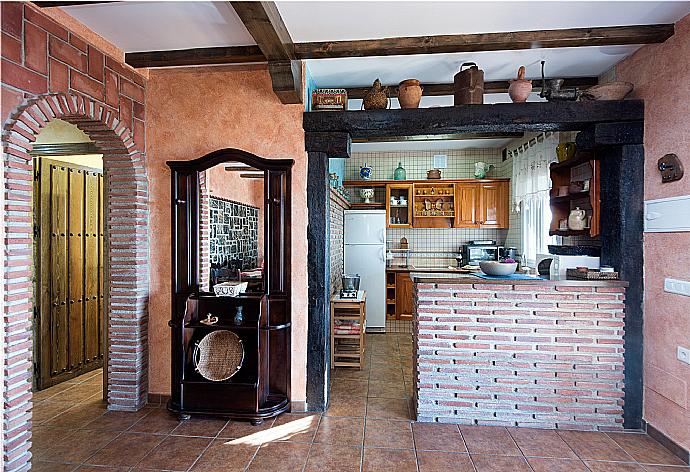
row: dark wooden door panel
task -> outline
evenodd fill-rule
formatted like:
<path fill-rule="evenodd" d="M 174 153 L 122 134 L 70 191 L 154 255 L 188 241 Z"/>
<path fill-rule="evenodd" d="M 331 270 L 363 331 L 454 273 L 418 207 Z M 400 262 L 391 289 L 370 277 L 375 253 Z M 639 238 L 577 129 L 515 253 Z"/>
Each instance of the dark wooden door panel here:
<path fill-rule="evenodd" d="M 103 243 L 103 178 L 100 170 L 46 159 L 37 159 L 38 176 L 36 184 L 35 219 L 37 227 L 36 294 L 37 306 L 35 346 L 36 357 L 39 361 L 35 384 L 42 389 L 101 366 L 103 355 Z"/>

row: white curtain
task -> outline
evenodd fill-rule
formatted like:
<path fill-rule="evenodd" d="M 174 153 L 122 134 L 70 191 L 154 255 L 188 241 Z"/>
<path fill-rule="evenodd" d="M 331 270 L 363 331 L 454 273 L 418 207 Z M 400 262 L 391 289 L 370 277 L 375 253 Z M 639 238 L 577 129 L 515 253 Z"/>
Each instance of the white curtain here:
<path fill-rule="evenodd" d="M 529 265 L 534 265 L 537 253 L 548 253 L 547 245 L 555 242 L 555 238 L 549 236 L 551 217 L 549 198 L 551 183 L 549 168 L 550 163 L 556 160 L 555 149 L 558 143 L 557 134 L 547 137 L 525 150 L 513 156 L 513 194 L 515 211 L 521 213 L 521 231 L 522 251 Z"/>

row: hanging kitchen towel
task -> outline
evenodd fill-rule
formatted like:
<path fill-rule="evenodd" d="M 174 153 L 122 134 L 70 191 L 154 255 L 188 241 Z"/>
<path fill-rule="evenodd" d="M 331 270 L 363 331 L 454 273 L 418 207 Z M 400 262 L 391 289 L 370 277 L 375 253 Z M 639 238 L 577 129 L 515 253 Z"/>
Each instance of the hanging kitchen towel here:
<path fill-rule="evenodd" d="M 481 278 L 491 280 L 543 280 L 543 278 L 529 275 L 521 274 L 513 274 L 505 276 L 497 276 L 489 275 L 482 273 L 475 273 L 471 275 Z"/>

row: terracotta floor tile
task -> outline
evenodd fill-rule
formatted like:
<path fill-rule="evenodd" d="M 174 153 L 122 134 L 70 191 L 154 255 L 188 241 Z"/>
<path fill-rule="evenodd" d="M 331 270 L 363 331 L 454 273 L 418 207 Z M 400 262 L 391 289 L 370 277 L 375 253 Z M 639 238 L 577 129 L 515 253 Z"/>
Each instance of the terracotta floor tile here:
<path fill-rule="evenodd" d="M 53 444 L 44 453 L 40 455 L 41 459 L 58 462 L 67 462 L 82 463 L 117 437 L 119 432 L 78 430 L 71 434 L 64 436 L 58 436 L 54 437 Z"/>
<path fill-rule="evenodd" d="M 524 457 L 497 456 L 485 455 L 478 455 L 472 454 L 471 457 L 477 472 L 532 472 Z"/>
<path fill-rule="evenodd" d="M 404 399 L 376 398 L 368 398 L 367 403 L 367 417 L 378 418 L 382 418 L 404 420 L 412 420 L 408 405 L 410 403 Z"/>
<path fill-rule="evenodd" d="M 378 419 L 367 417 L 366 422 L 364 436 L 364 443 L 365 447 L 393 447 L 403 449 L 414 449 L 414 443 L 410 421 L 403 421 L 384 419 Z"/>
<path fill-rule="evenodd" d="M 366 397 L 368 389 L 369 382 L 365 380 L 347 379 L 333 379 L 331 386 L 331 395 L 336 396 L 349 396 Z"/>
<path fill-rule="evenodd" d="M 259 446 L 247 444 L 236 444 L 231 441 L 220 439 L 215 439 L 212 443 L 203 453 L 191 469 L 194 472 L 242 472 L 253 458 Z"/>
<path fill-rule="evenodd" d="M 78 468 L 78 464 L 63 464 L 52 462 L 48 462 L 37 460 L 33 460 L 31 470 L 33 472 L 70 472 L 75 470 Z"/>
<path fill-rule="evenodd" d="M 417 472 L 417 468 L 414 450 L 373 448 L 365 448 L 362 471 L 367 472 Z"/>
<path fill-rule="evenodd" d="M 53 386 L 33 393 L 33 401 L 39 401 L 44 400 L 54 396 L 74 386 L 74 384 L 69 384 L 65 382 Z"/>
<path fill-rule="evenodd" d="M 360 472 L 362 448 L 358 447 L 340 445 L 322 444 L 313 444 L 310 450 L 306 466 L 304 472 L 320 472 L 324 471 L 333 472 Z"/>
<path fill-rule="evenodd" d="M 140 468 L 144 468 L 159 469 L 177 471 L 185 471 L 189 469 L 210 443 L 212 440 L 209 438 L 177 436 L 168 436 L 158 445 L 145 456 L 136 466 Z"/>
<path fill-rule="evenodd" d="M 549 430 L 525 428 L 508 428 L 508 431 L 513 438 L 524 455 L 529 456 L 576 459 L 577 455 L 572 450 L 554 430 Z"/>
<path fill-rule="evenodd" d="M 107 411 L 100 405 L 89 405 L 85 406 L 77 405 L 50 420 L 43 423 L 44 426 L 61 427 L 75 429 L 81 428 L 91 422 L 105 413 Z"/>
<path fill-rule="evenodd" d="M 173 414 L 164 409 L 153 409 L 145 417 L 140 419 L 127 430 L 130 432 L 138 432 L 156 434 L 168 434 L 174 430 L 180 423 L 176 415 Z"/>
<path fill-rule="evenodd" d="M 365 417 L 367 400 L 365 397 L 350 397 L 332 396 L 329 402 L 329 407 L 324 416 L 338 416 L 361 417 Z"/>
<path fill-rule="evenodd" d="M 639 433 L 607 433 L 613 440 L 638 462 L 645 464 L 670 465 L 686 465 L 681 459 L 672 453 L 658 442 L 645 434 Z"/>
<path fill-rule="evenodd" d="M 52 401 L 51 399 L 35 404 L 32 410 L 32 420 L 34 424 L 40 424 L 51 419 L 73 407 L 74 405 L 70 403 Z"/>
<path fill-rule="evenodd" d="M 468 454 L 431 451 L 417 451 L 417 459 L 419 468 L 419 472 L 474 472 L 474 468 Z"/>
<path fill-rule="evenodd" d="M 259 425 L 252 425 L 250 421 L 234 421 L 232 420 L 228 422 L 218 436 L 220 438 L 240 438 L 251 435 L 270 428 L 274 424 L 275 418 L 269 418 Z"/>
<path fill-rule="evenodd" d="M 644 468 L 640 465 L 635 463 L 615 462 L 591 461 L 585 461 L 588 468 L 593 472 L 644 472 Z"/>
<path fill-rule="evenodd" d="M 522 454 L 505 428 L 495 427 L 471 426 L 464 426 L 460 425 L 460 430 L 468 451 L 472 454 L 490 454 L 508 456 L 521 456 Z"/>
<path fill-rule="evenodd" d="M 348 379 L 365 380 L 369 380 L 370 372 L 368 368 L 362 370 L 354 368 L 339 368 L 331 371 L 332 375 L 331 374 L 332 379 Z"/>
<path fill-rule="evenodd" d="M 364 431 L 364 418 L 334 417 L 323 417 L 320 422 L 319 426 L 314 439 L 314 443 L 321 443 L 334 444 L 348 446 L 361 446 L 363 441 Z"/>
<path fill-rule="evenodd" d="M 55 428 L 38 425 L 34 425 L 32 429 L 32 439 L 31 437 L 32 445 L 31 449 L 34 457 L 38 457 L 48 451 L 54 444 L 56 438 L 65 438 L 73 434 L 75 431 L 71 429 L 63 428 Z"/>
<path fill-rule="evenodd" d="M 581 459 L 610 461 L 633 462 L 632 456 L 630 456 L 604 433 L 598 432 L 574 431 L 559 431 L 558 433 L 561 437 Z"/>
<path fill-rule="evenodd" d="M 252 472 L 269 472 L 282 471 L 280 472 L 302 471 L 307 461 L 309 451 L 311 446 L 308 444 L 279 442 L 262 445 L 249 465 L 248 470 Z"/>
<path fill-rule="evenodd" d="M 528 457 L 527 460 L 534 472 L 589 472 L 589 470 L 581 460 L 577 459 L 542 458 Z"/>
<path fill-rule="evenodd" d="M 199 417 L 194 416 L 190 419 L 182 421 L 170 434 L 182 436 L 191 436 L 214 437 L 225 427 L 227 420 L 223 419 Z"/>
<path fill-rule="evenodd" d="M 671 466 L 649 465 L 643 465 L 644 469 L 649 472 L 690 472 L 690 467 L 686 466 Z"/>
<path fill-rule="evenodd" d="M 405 385 L 403 381 L 370 381 L 369 386 L 368 397 L 391 398 L 408 398 L 405 389 Z"/>
<path fill-rule="evenodd" d="M 78 402 L 85 400 L 95 394 L 102 393 L 102 387 L 98 385 L 78 384 L 57 394 L 52 398 L 57 401 L 64 401 L 62 400 Z"/>
<path fill-rule="evenodd" d="M 103 448 L 90 458 L 85 461 L 87 464 L 96 465 L 129 466 L 134 466 L 164 439 L 162 436 L 137 433 L 123 433 Z"/>
<path fill-rule="evenodd" d="M 319 425 L 321 415 L 317 413 L 286 413 L 282 414 L 276 418 L 272 428 L 276 430 L 279 434 L 275 440 L 280 441 L 301 442 L 308 443 L 312 442 Z"/>
<path fill-rule="evenodd" d="M 110 467 L 98 466 L 82 465 L 77 469 L 77 472 L 132 472 L 132 469 L 126 467 Z M 137 469 L 133 469 L 135 471 Z"/>
<path fill-rule="evenodd" d="M 455 452 L 468 452 L 457 425 L 434 423 L 412 423 L 412 428 L 414 436 L 415 446 L 417 450 L 425 450 Z"/>
<path fill-rule="evenodd" d="M 143 409 L 135 412 L 113 411 L 108 411 L 91 422 L 83 426 L 84 429 L 91 430 L 124 431 L 152 412 L 148 409 Z"/>

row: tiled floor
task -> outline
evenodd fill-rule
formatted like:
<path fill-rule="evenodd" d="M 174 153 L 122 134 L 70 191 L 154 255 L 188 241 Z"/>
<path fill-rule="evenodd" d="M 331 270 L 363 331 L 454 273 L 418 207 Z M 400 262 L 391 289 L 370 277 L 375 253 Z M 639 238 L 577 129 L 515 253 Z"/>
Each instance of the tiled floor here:
<path fill-rule="evenodd" d="M 690 471 L 681 461 L 648 436 L 636 433 L 603 433 L 461 426 L 411 422 L 410 400 L 412 369 L 410 335 L 369 335 L 366 369 L 360 370 L 339 369 L 333 372 L 331 408 L 324 415 L 301 413 L 285 414 L 258 427 L 241 422 L 202 418 L 180 422 L 163 408 L 149 407 L 137 413 L 108 412 L 100 399 L 100 374 L 38 393 L 36 397 L 34 431 L 34 470 L 57 472 L 77 470 L 94 472 L 163 470 L 186 471 L 354 471 L 433 472 L 437 471 L 516 472 L 673 472 Z"/>

